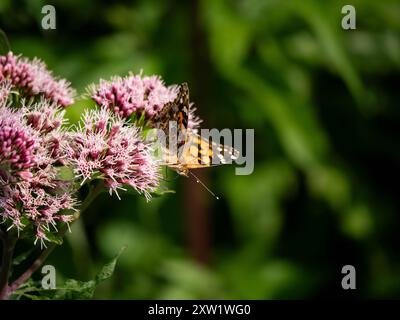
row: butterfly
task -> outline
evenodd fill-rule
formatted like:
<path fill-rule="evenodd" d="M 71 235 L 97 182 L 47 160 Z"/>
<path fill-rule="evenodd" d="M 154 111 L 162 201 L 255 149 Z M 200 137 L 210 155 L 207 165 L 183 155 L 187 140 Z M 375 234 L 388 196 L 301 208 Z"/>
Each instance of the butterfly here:
<path fill-rule="evenodd" d="M 209 140 L 199 135 L 196 129 L 188 128 L 190 111 L 191 106 L 189 96 L 189 91 L 187 83 L 182 83 L 178 89 L 178 93 L 175 99 L 164 106 L 158 115 L 153 118 L 153 122 L 156 128 L 163 130 L 168 140 L 171 123 L 176 123 L 178 133 L 177 146 L 179 150 L 177 154 L 171 154 L 171 149 L 168 144 L 164 147 L 163 154 L 163 161 L 165 165 L 174 170 L 179 174 L 187 177 L 191 169 L 205 168 L 216 165 L 230 163 L 238 158 L 239 152 L 230 146 L 226 146 Z M 215 161 L 216 158 L 220 161 Z"/>

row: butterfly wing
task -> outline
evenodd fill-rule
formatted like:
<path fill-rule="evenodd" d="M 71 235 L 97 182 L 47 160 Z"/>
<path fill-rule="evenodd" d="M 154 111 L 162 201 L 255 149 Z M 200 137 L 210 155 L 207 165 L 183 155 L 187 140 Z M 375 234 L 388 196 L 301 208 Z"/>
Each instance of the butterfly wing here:
<path fill-rule="evenodd" d="M 238 158 L 239 152 L 235 149 L 229 146 L 212 142 L 198 135 L 196 131 L 188 128 L 190 106 L 189 91 L 187 83 L 180 84 L 178 93 L 175 100 L 165 105 L 160 113 L 153 120 L 156 128 L 162 129 L 168 138 L 169 131 L 169 121 L 175 121 L 178 125 L 179 133 L 185 137 L 183 143 L 180 147 L 178 154 L 171 154 L 167 141 L 167 146 L 163 148 L 163 162 L 169 167 L 175 170 L 180 174 L 187 175 L 190 169 L 202 168 L 229 163 Z"/>
<path fill-rule="evenodd" d="M 179 155 L 178 162 L 184 172 L 190 169 L 202 168 L 230 163 L 238 158 L 239 152 L 230 146 L 226 146 L 222 144 L 218 144 L 202 137 L 192 130 L 188 130 L 188 133 L 186 141 Z"/>
<path fill-rule="evenodd" d="M 159 114 L 155 116 L 152 120 L 152 122 L 156 128 L 163 130 L 166 135 L 168 135 L 169 127 L 169 121 L 175 121 L 179 126 L 179 128 L 183 133 L 186 132 L 188 126 L 190 101 L 189 100 L 189 91 L 187 83 L 182 83 L 179 87 L 178 93 L 174 101 L 167 103 L 162 109 Z"/>

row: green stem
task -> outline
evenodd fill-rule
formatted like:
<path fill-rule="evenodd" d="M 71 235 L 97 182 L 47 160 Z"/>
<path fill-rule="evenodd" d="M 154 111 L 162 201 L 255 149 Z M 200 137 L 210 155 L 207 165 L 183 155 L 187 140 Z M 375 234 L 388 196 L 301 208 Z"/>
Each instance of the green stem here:
<path fill-rule="evenodd" d="M 51 243 L 35 260 L 32 265 L 15 280 L 9 287 L 8 296 L 17 289 L 32 276 L 32 275 L 43 263 L 52 251 L 56 248 L 57 244 Z M 79 215 L 83 213 L 103 190 L 104 187 L 100 182 L 97 186 L 90 190 L 88 195 L 82 204 L 79 211 Z M 65 227 L 59 231 L 59 236 L 63 237 L 67 231 L 69 229 Z"/>
<path fill-rule="evenodd" d="M 104 187 L 103 183 L 98 183 L 96 186 L 91 189 L 90 189 L 89 193 L 84 201 L 81 206 L 79 212 L 82 213 L 87 210 L 87 209 L 91 204 L 97 197 L 98 195 L 104 191 Z"/>
<path fill-rule="evenodd" d="M 1 268 L 0 275 L 0 300 L 4 300 L 8 298 L 11 292 L 8 283 L 9 275 L 11 267 L 13 254 L 15 245 L 18 237 L 10 233 L 10 234 L 3 233 L 2 231 L 1 238 L 3 245 L 3 251 Z"/>

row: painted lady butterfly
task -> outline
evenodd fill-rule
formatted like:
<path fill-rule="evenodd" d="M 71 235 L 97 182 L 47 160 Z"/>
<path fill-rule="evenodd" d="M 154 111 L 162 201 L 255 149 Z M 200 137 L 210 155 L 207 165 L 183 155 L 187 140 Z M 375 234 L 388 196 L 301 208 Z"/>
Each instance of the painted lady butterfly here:
<path fill-rule="evenodd" d="M 163 163 L 181 175 L 188 176 L 190 169 L 204 168 L 216 165 L 230 163 L 233 160 L 237 159 L 239 155 L 238 151 L 230 146 L 227 146 L 210 141 L 199 135 L 196 130 L 188 127 L 190 106 L 188 83 L 184 83 L 179 86 L 179 91 L 175 100 L 165 105 L 159 114 L 153 121 L 156 127 L 163 130 L 168 140 L 169 132 L 169 126 L 171 121 L 177 123 L 178 136 L 183 137 L 183 141 L 178 141 L 178 149 L 179 147 L 178 156 L 171 156 L 169 147 L 165 147 L 163 151 Z M 212 160 L 216 154 L 219 163 L 217 164 Z"/>

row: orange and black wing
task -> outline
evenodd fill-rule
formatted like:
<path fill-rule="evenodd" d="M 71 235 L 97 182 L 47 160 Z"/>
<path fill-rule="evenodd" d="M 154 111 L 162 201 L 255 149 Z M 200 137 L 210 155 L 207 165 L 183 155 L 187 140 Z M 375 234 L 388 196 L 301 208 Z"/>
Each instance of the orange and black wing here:
<path fill-rule="evenodd" d="M 167 103 L 162 109 L 159 114 L 154 117 L 151 121 L 155 127 L 161 129 L 168 137 L 169 129 L 169 122 L 174 120 L 177 124 L 179 129 L 182 133 L 186 133 L 187 127 L 188 127 L 189 113 L 190 102 L 189 97 L 189 91 L 187 83 L 182 83 L 179 87 L 178 93 L 174 101 Z"/>

